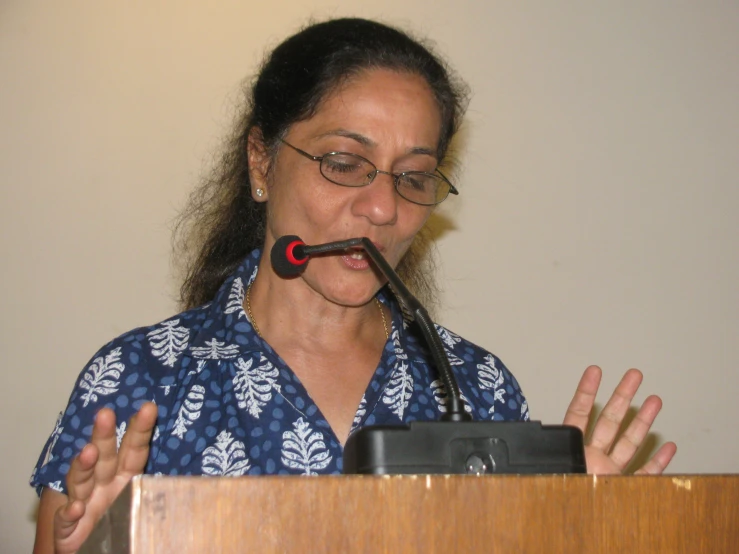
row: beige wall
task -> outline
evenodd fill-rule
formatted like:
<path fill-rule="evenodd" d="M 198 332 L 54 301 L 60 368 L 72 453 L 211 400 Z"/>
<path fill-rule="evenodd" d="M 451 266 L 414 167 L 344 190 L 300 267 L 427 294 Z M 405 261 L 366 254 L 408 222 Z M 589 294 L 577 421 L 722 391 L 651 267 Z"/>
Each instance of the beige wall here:
<path fill-rule="evenodd" d="M 646 370 L 645 392 L 659 392 L 666 405 L 655 431 L 681 447 L 671 469 L 676 472 L 739 472 L 738 403 L 739 258 L 739 114 L 739 6 L 730 2 L 560 2 L 438 1 L 361 1 L 267 2 L 40 2 L 8 0 L 0 3 L 0 172 L 2 369 L 5 383 L 0 390 L 0 435 L 3 457 L 0 479 L 0 552 L 27 552 L 32 541 L 34 493 L 24 484 L 81 367 L 101 344 L 129 328 L 162 320 L 175 310 L 169 262 L 170 224 L 227 126 L 239 80 L 254 70 L 263 52 L 312 16 L 354 14 L 378 17 L 430 35 L 475 90 L 463 137 L 461 195 L 442 210 L 453 221 L 439 244 L 446 303 L 440 319 L 451 328 L 500 355 L 521 381 L 536 419 L 559 422 L 582 369 L 589 363 L 603 364 L 609 388 L 629 366 Z"/>

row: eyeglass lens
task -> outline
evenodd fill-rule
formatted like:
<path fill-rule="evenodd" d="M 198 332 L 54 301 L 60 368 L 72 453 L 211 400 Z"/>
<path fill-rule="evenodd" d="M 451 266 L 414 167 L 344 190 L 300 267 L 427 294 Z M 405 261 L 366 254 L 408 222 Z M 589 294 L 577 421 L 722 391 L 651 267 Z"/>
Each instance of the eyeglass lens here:
<path fill-rule="evenodd" d="M 325 178 L 337 184 L 345 186 L 364 186 L 370 183 L 376 174 L 377 170 L 375 166 L 362 158 L 351 154 L 339 153 L 324 155 L 321 164 L 321 171 Z M 398 176 L 393 176 L 397 192 L 403 197 L 412 202 L 425 205 L 437 204 L 445 199 L 449 192 L 449 184 L 441 178 L 434 175 L 417 172 L 412 172 Z"/>

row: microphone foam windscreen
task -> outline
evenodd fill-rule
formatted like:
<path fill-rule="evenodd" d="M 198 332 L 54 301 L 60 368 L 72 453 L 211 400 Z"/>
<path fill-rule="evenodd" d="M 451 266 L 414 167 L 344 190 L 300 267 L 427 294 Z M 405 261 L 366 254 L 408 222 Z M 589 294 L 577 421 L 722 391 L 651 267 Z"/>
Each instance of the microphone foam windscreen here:
<path fill-rule="evenodd" d="M 296 258 L 294 251 L 295 247 L 305 245 L 299 237 L 292 235 L 286 235 L 277 239 L 272 248 L 270 257 L 273 269 L 280 276 L 284 278 L 294 277 L 300 274 L 305 268 L 308 257 L 306 256 L 301 259 Z"/>

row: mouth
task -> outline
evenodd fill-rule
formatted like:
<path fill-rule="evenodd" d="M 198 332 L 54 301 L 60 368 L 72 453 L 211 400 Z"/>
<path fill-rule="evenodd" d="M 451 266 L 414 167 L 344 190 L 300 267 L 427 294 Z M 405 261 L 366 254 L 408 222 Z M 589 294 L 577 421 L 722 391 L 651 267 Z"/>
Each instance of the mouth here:
<path fill-rule="evenodd" d="M 363 260 L 367 258 L 368 257 L 365 251 L 363 250 L 353 250 L 349 255 L 352 259 L 359 260 Z"/>
<path fill-rule="evenodd" d="M 371 259 L 371 256 L 360 246 L 352 248 L 345 251 L 345 255 L 352 258 L 352 259 L 359 260 Z M 372 245 L 380 252 L 381 256 L 385 257 L 385 246 L 374 241 L 371 241 Z"/>
<path fill-rule="evenodd" d="M 356 247 L 345 250 L 341 258 L 346 266 L 354 270 L 360 270 L 364 271 L 369 269 L 373 266 L 372 259 L 368 252 L 360 247 Z M 373 242 L 372 244 L 384 255 L 385 246 Z"/>

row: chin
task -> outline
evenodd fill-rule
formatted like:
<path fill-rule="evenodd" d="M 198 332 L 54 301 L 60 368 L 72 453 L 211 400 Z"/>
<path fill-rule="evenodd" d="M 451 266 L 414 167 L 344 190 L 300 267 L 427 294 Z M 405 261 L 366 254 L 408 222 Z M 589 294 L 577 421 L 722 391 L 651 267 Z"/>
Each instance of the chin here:
<path fill-rule="evenodd" d="M 371 301 L 381 286 L 380 282 L 373 278 L 371 283 L 366 282 L 369 280 L 362 280 L 363 282 L 353 282 L 338 283 L 334 282 L 331 286 L 321 291 L 325 298 L 339 305 L 350 307 L 359 307 L 364 305 Z"/>
<path fill-rule="evenodd" d="M 358 307 L 369 303 L 385 282 L 384 278 L 380 278 L 373 270 L 357 271 L 347 270 L 341 267 L 331 267 L 326 264 L 313 274 L 309 276 L 310 268 L 305 274 L 309 285 L 320 293 L 327 299 L 339 305 L 350 307 Z"/>
<path fill-rule="evenodd" d="M 349 307 L 360 307 L 365 305 L 372 300 L 378 289 L 369 290 L 365 289 L 363 290 L 341 292 L 332 292 L 325 295 L 329 300 L 339 305 Z"/>

